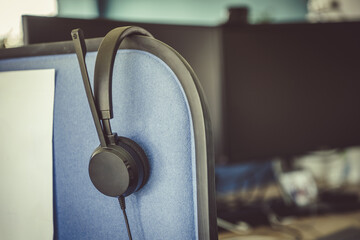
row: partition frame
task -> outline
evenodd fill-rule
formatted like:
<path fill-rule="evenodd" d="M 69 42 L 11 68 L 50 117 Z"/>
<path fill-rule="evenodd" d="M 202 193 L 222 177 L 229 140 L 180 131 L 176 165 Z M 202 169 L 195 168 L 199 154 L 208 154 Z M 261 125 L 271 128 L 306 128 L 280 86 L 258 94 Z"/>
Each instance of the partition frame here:
<path fill-rule="evenodd" d="M 177 77 L 182 87 L 187 98 L 192 118 L 194 137 L 196 160 L 197 209 L 198 223 L 198 238 L 202 240 L 211 240 L 218 239 L 216 217 L 215 175 L 214 170 L 215 166 L 212 130 L 209 114 L 201 85 L 196 75 L 190 66 L 182 56 L 173 49 L 160 41 L 155 39 L 143 36 L 131 36 L 124 39 L 123 43 L 121 44 L 120 49 L 129 49 L 140 50 L 151 53 L 159 58 L 167 64 Z M 29 57 L 76 53 L 72 41 L 61 42 L 37 44 L 16 48 L 0 50 L 0 59 L 7 59 Z M 85 40 L 88 51 L 97 51 L 98 48 L 103 38 L 94 38 Z M 174 67 L 180 63 L 186 67 L 183 69 L 178 69 Z M 188 81 L 188 77 L 182 77 L 189 74 L 194 81 Z"/>

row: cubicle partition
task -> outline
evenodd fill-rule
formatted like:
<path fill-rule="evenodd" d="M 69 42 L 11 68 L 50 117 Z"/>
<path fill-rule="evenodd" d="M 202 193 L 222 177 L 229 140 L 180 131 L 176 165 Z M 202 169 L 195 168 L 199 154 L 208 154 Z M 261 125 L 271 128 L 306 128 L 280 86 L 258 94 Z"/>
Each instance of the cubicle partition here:
<path fill-rule="evenodd" d="M 210 122 L 198 80 L 190 67 L 180 55 L 166 45 L 157 40 L 139 36 L 133 36 L 125 39 L 115 61 L 113 83 L 114 118 L 111 122 L 113 130 L 121 136 L 132 138 L 142 147 L 148 156 L 150 165 L 150 176 L 147 184 L 137 192 L 126 198 L 128 215 L 133 239 L 217 239 L 217 233 L 214 178 L 214 164 Z M 71 41 L 54 43 L 29 45 L 25 47 L 0 51 L 0 71 L 16 71 L 36 69 L 55 69 L 55 89 L 53 131 L 53 179 L 54 239 L 127 239 L 126 228 L 117 199 L 104 196 L 92 185 L 88 175 L 88 164 L 91 153 L 99 145 L 95 129 L 86 97 L 76 56 Z M 101 39 L 91 39 L 86 41 L 89 52 L 86 57 L 90 78 L 93 79 L 96 51 Z"/>

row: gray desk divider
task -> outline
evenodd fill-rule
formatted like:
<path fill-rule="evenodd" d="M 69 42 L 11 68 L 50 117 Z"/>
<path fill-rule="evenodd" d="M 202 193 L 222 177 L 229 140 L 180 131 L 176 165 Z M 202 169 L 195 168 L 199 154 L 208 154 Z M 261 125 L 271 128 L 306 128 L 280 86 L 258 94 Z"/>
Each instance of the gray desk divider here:
<path fill-rule="evenodd" d="M 126 198 L 128 218 L 134 239 L 177 239 L 181 240 L 194 239 L 217 239 L 213 153 L 209 118 L 199 84 L 194 73 L 182 57 L 171 48 L 157 40 L 139 36 L 134 36 L 124 40 L 115 62 L 113 82 L 114 119 L 111 121 L 113 130 L 122 136 L 131 138 L 139 143 L 148 155 L 151 169 L 149 181 L 141 190 Z M 55 68 L 56 72 L 56 81 L 53 131 L 54 191 L 54 239 L 128 239 L 126 229 L 117 199 L 105 196 L 96 190 L 88 177 L 88 164 L 91 153 L 99 144 L 85 94 L 76 56 L 71 42 L 34 45 L 21 48 L 0 50 L 0 71 L 6 71 Z M 91 81 L 93 76 L 96 52 L 88 52 L 86 59 Z M 87 40 L 88 50 L 95 51 L 101 39 Z"/>

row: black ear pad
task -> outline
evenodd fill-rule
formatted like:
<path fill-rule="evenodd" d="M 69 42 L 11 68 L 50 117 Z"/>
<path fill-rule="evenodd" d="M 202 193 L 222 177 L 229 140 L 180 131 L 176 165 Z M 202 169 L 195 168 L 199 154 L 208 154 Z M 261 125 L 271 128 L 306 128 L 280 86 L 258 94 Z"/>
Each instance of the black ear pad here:
<path fill-rule="evenodd" d="M 116 145 L 110 145 L 106 148 L 98 147 L 94 152 L 90 160 L 89 167 L 89 175 L 92 182 L 97 189 L 105 195 L 114 197 L 121 196 L 127 196 L 140 189 L 147 181 L 149 174 L 149 166 L 147 158 L 141 147 L 133 141 L 124 137 L 120 137 Z"/>
<path fill-rule="evenodd" d="M 150 168 L 148 159 L 143 149 L 134 141 L 128 138 L 124 137 L 118 137 L 118 143 L 123 143 L 127 145 L 133 150 L 134 150 L 138 158 L 143 169 L 143 179 L 138 189 L 136 190 L 138 190 L 144 186 L 148 180 L 150 172 Z"/>
<path fill-rule="evenodd" d="M 97 189 L 105 195 L 114 197 L 123 196 L 127 196 L 132 193 L 138 188 L 139 176 L 142 173 L 138 171 L 139 169 L 137 162 L 134 158 L 136 154 L 132 154 L 124 147 L 116 145 L 111 145 L 105 148 L 99 147 L 94 151 L 89 163 L 89 175 L 92 182 Z M 143 179 L 142 175 L 139 179 Z"/>

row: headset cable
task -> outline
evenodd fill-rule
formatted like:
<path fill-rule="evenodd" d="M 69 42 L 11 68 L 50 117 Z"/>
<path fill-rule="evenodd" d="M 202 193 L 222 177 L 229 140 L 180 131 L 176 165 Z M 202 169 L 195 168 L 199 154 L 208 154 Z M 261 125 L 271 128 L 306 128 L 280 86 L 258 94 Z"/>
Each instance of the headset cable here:
<path fill-rule="evenodd" d="M 123 196 L 120 196 L 119 195 L 118 200 L 120 204 L 121 210 L 123 211 L 123 215 L 124 217 L 127 230 L 128 234 L 129 240 L 132 240 L 132 238 L 129 224 L 126 212 L 125 198 Z"/>

